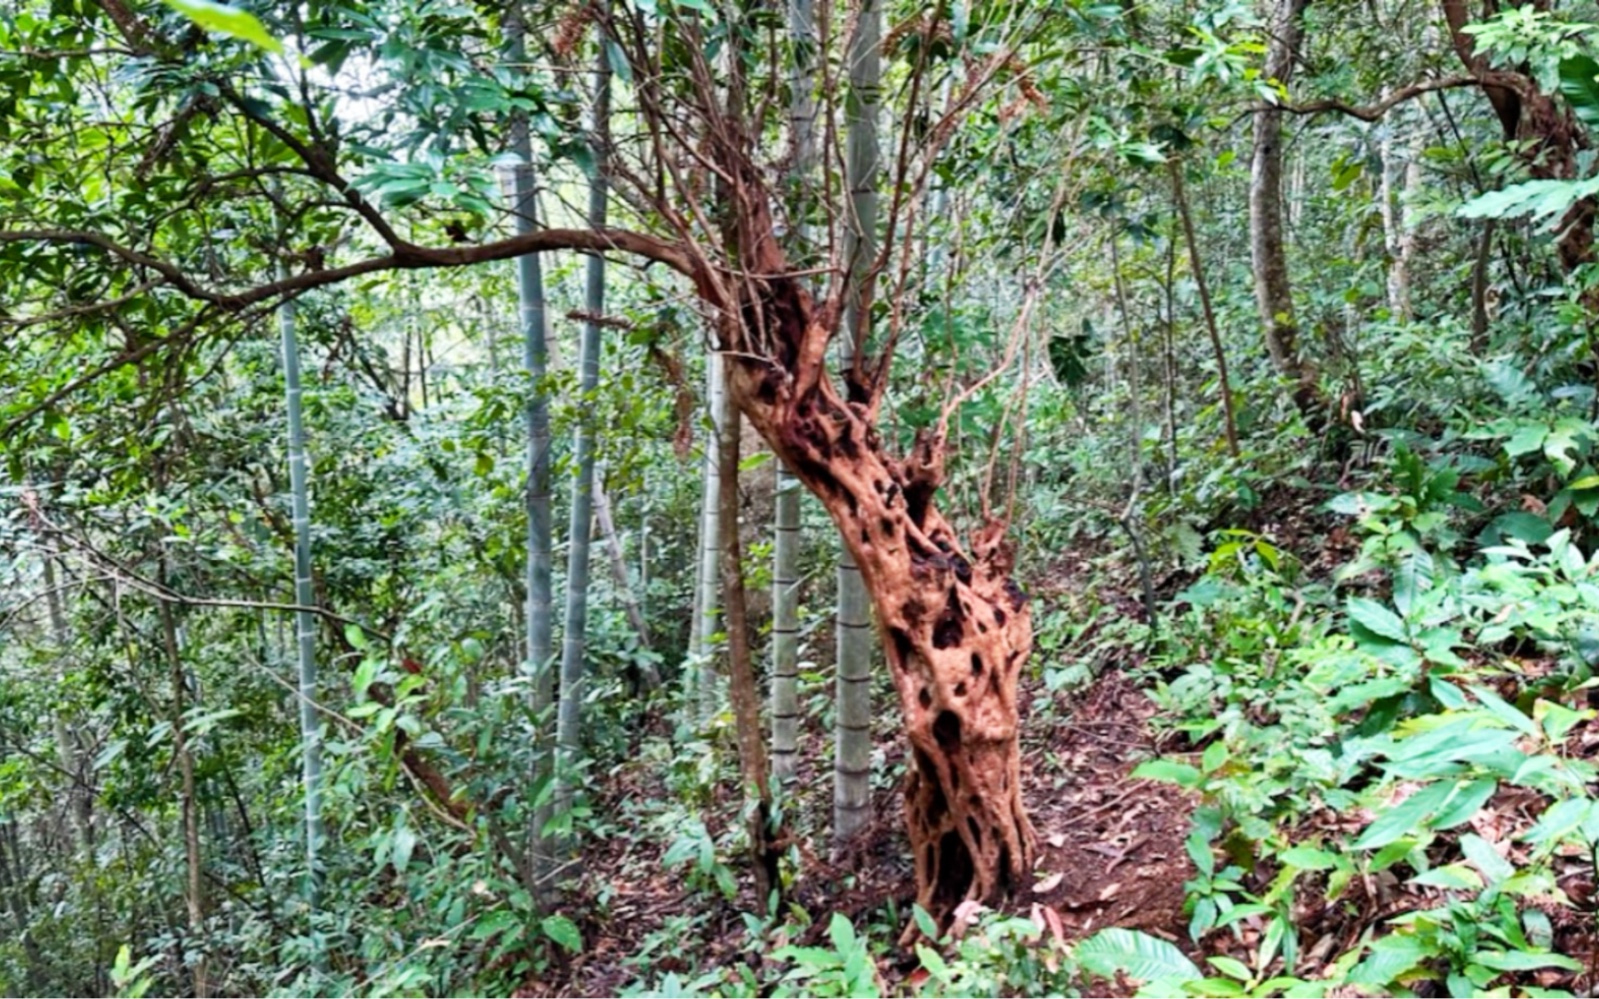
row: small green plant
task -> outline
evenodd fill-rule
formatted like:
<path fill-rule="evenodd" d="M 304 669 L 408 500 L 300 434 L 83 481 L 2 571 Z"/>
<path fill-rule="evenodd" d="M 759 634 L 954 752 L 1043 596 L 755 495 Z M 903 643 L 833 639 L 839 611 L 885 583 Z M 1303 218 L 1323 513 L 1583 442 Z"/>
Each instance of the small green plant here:
<path fill-rule="evenodd" d="M 876 997 L 883 994 L 883 987 L 866 938 L 858 936 L 851 921 L 841 913 L 833 913 L 827 930 L 831 948 L 788 945 L 777 948 L 771 956 L 794 964 L 774 990 L 772 996 L 849 997 Z"/>
<path fill-rule="evenodd" d="M 147 956 L 136 963 L 132 962 L 130 946 L 124 944 L 119 947 L 110 972 L 111 981 L 119 999 L 142 999 L 154 985 L 154 979 L 148 972 L 160 959 L 157 955 Z"/>

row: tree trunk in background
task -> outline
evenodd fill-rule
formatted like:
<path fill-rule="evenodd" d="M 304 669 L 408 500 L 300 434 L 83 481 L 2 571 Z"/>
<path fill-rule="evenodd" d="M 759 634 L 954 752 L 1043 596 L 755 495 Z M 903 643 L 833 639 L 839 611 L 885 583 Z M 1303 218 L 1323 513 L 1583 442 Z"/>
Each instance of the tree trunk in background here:
<path fill-rule="evenodd" d="M 798 750 L 798 637 L 799 583 L 798 562 L 801 544 L 801 485 L 780 459 L 776 464 L 773 571 L 772 674 L 771 682 L 772 770 L 775 777 L 784 781 L 795 773 Z M 808 186 L 814 171 L 816 101 L 814 96 L 818 42 L 812 0 L 789 0 L 788 24 L 793 53 L 789 118 L 791 141 L 791 218 L 796 218 L 801 261 L 809 257 L 808 219 L 811 203 Z"/>
<path fill-rule="evenodd" d="M 170 667 L 173 751 L 181 778 L 180 805 L 187 873 L 185 896 L 189 938 L 186 948 L 194 953 L 192 972 L 195 996 L 204 999 L 208 994 L 208 968 L 202 861 L 194 762 L 184 726 L 185 702 L 185 679 L 176 627 L 170 602 L 162 600 L 158 605 L 163 640 Z M 164 557 L 159 580 L 163 590 L 169 587 Z"/>
<path fill-rule="evenodd" d="M 846 55 L 849 83 L 846 101 L 846 181 L 850 194 L 850 216 L 845 220 L 844 255 L 849 271 L 849 287 L 846 293 L 842 343 L 847 367 L 857 366 L 871 329 L 872 269 L 879 248 L 876 236 L 880 163 L 878 131 L 881 67 L 881 8 L 879 0 L 860 0 Z M 849 543 L 844 544 L 838 571 L 834 817 L 833 839 L 835 851 L 853 838 L 870 820 L 871 705 L 870 694 L 872 644 L 866 587 Z"/>
<path fill-rule="evenodd" d="M 1411 194 L 1421 186 L 1420 155 L 1422 151 L 1417 136 L 1413 135 L 1409 142 L 1400 142 L 1396 131 L 1402 117 L 1396 110 L 1381 123 L 1380 157 L 1382 164 L 1379 199 L 1384 231 L 1384 244 L 1387 261 L 1387 294 L 1390 313 L 1399 321 L 1410 321 L 1412 317 L 1410 268 L 1415 246 L 1415 229 L 1410 202 Z"/>
<path fill-rule="evenodd" d="M 304 811 L 305 856 L 307 875 L 306 898 L 313 915 L 319 905 L 321 881 L 320 852 L 323 835 L 321 808 L 322 737 L 317 705 L 316 616 L 308 609 L 296 611 L 298 695 Z M 294 547 L 295 601 L 301 608 L 313 607 L 316 601 L 312 578 L 308 477 L 303 416 L 300 363 L 296 332 L 295 304 L 290 300 L 278 308 L 285 383 Z"/>
<path fill-rule="evenodd" d="M 65 792 L 80 849 L 89 863 L 94 863 L 94 836 L 91 798 L 83 789 L 91 784 L 85 754 L 80 747 L 75 727 L 68 719 L 63 709 L 56 712 L 53 719 L 59 764 L 64 772 L 70 776 Z M 57 661 L 56 677 L 58 682 L 65 685 L 68 664 L 71 654 L 71 639 L 59 589 L 54 557 L 46 553 L 44 557 L 44 577 L 47 609 Z"/>
<path fill-rule="evenodd" d="M 536 253 L 517 258 L 516 272 L 524 368 L 532 385 L 525 410 L 527 457 L 525 571 L 527 635 L 526 666 L 534 678 L 531 708 L 538 719 L 534 746 L 533 797 L 539 796 L 550 780 L 553 748 L 548 717 L 553 706 L 552 645 L 552 573 L 548 405 L 542 385 L 547 365 L 545 302 L 541 260 Z M 537 201 L 530 132 L 526 113 L 518 112 L 511 118 L 511 152 L 519 159 L 514 172 L 515 230 L 520 235 L 537 231 Z M 552 811 L 546 795 L 544 804 L 535 804 L 528 841 L 535 877 L 542 878 L 553 865 L 542 833 Z M 525 10 L 520 0 L 513 0 L 508 9 L 507 34 L 510 61 L 519 66 L 525 61 Z"/>
<path fill-rule="evenodd" d="M 1173 158 L 1167 162 L 1173 186 L 1173 194 L 1188 250 L 1190 264 L 1218 371 L 1219 389 L 1224 417 L 1224 428 L 1229 454 L 1238 459 L 1240 452 L 1226 357 L 1215 316 L 1184 188 L 1181 162 Z"/>
<path fill-rule="evenodd" d="M 615 525 L 608 494 L 604 486 L 603 468 L 596 475 L 594 494 L 595 518 L 606 544 L 612 571 L 626 615 L 635 632 L 642 649 L 649 650 L 652 645 L 651 635 L 638 598 L 631 581 L 625 554 Z M 654 667 L 644 662 L 639 679 L 644 687 L 651 690 L 659 686 L 660 678 Z"/>
<path fill-rule="evenodd" d="M 1282 109 L 1268 104 L 1254 113 L 1254 133 L 1249 205 L 1252 259 L 1257 303 L 1270 357 L 1279 373 L 1294 382 L 1294 401 L 1313 427 L 1324 423 L 1326 414 L 1313 367 L 1301 356 L 1291 291 L 1283 227 Z M 1309 0 L 1277 0 L 1276 9 L 1267 22 L 1271 26 L 1264 75 L 1286 87 L 1291 78 L 1302 32 L 1301 16 Z"/>
<path fill-rule="evenodd" d="M 728 686 L 733 709 L 743 791 L 752 807 L 746 809 L 758 912 L 765 915 L 773 890 L 779 886 L 776 852 L 771 833 L 771 800 L 766 749 L 762 736 L 759 699 L 751 651 L 739 527 L 739 489 L 738 484 L 740 441 L 736 420 L 727 421 L 733 431 L 723 431 L 718 442 L 718 524 L 723 543 L 720 568 L 728 643 Z M 711 358 L 712 364 L 723 364 L 721 356 Z"/>
<path fill-rule="evenodd" d="M 1471 274 L 1472 334 L 1470 345 L 1473 352 L 1480 352 L 1489 349 L 1489 333 L 1488 294 L 1490 286 L 1489 275 L 1492 245 L 1496 227 L 1496 219 L 1484 219 L 1479 237 Z"/>
<path fill-rule="evenodd" d="M 703 483 L 695 599 L 688 657 L 695 718 L 703 726 L 714 714 L 719 697 L 719 682 L 713 654 L 712 636 L 717 632 L 720 613 L 718 580 L 722 543 L 717 507 L 720 493 L 719 458 L 722 429 L 728 420 L 724 373 L 718 357 L 712 353 L 706 361 L 706 395 L 710 426 L 703 448 Z"/>
<path fill-rule="evenodd" d="M 569 533 L 569 552 L 558 708 L 554 806 L 558 813 L 568 811 L 572 803 L 576 764 L 581 750 L 581 708 L 582 704 L 594 480 L 596 426 L 587 417 L 579 422 L 574 444 L 575 471 Z M 588 223 L 594 230 L 602 229 L 606 222 L 608 190 L 605 169 L 609 147 L 610 66 L 607 45 L 598 45 L 591 141 L 596 165 L 589 192 Z M 579 392 L 585 400 L 597 390 L 601 344 L 601 325 L 605 304 L 605 257 L 591 254 L 586 261 L 585 319 L 579 357 Z"/>

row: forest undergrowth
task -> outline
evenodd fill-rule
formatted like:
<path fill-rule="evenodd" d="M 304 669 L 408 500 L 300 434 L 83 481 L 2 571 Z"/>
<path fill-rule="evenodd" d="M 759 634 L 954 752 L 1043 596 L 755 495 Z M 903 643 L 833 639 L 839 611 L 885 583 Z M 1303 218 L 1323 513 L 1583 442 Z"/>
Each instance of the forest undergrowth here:
<path fill-rule="evenodd" d="M 878 786 L 875 822 L 855 849 L 828 859 L 824 842 L 792 843 L 793 901 L 773 927 L 750 921 L 748 887 L 714 850 L 735 836 L 731 799 L 717 801 L 724 820 L 639 852 L 635 844 L 607 855 L 585 892 L 587 952 L 527 986 L 526 994 L 1065 995 L 1586 995 L 1599 984 L 1593 754 L 1599 743 L 1599 696 L 1591 679 L 1599 560 L 1583 558 L 1565 530 L 1547 530 L 1521 511 L 1490 517 L 1450 457 L 1428 463 L 1401 445 L 1394 456 L 1402 488 L 1339 493 L 1330 502 L 1310 490 L 1279 489 L 1244 516 L 1194 568 L 1167 572 L 1155 593 L 1156 621 L 1149 621 L 1138 566 L 1115 544 L 1089 543 L 1031 577 L 1046 646 L 1025 686 L 1024 770 L 1029 804 L 1043 844 L 1034 881 L 1002 908 L 970 907 L 952 930 L 903 948 L 894 943 L 914 892 L 892 779 Z M 1449 579 L 1413 529 L 1417 515 L 1453 507 L 1474 511 L 1486 561 Z M 645 765 L 616 771 L 605 790 L 617 804 L 668 798 Z M 891 776 L 904 766 L 896 731 L 882 725 L 877 749 Z M 796 788 L 822 776 L 801 770 Z"/>

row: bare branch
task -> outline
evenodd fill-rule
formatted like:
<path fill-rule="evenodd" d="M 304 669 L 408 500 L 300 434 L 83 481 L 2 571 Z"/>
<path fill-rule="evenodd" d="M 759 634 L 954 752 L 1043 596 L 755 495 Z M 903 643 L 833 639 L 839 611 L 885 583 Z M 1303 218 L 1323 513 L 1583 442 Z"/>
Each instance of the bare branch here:
<path fill-rule="evenodd" d="M 1299 104 L 1283 104 L 1275 106 L 1279 110 L 1298 115 L 1310 115 L 1327 112 L 1336 112 L 1368 122 L 1379 121 L 1391 108 L 1429 92 L 1475 86 L 1488 82 L 1475 75 L 1463 75 L 1415 82 L 1392 92 L 1376 104 L 1365 106 L 1352 105 L 1338 99 L 1328 99 Z M 1253 106 L 1252 111 L 1267 110 L 1267 104 Z"/>

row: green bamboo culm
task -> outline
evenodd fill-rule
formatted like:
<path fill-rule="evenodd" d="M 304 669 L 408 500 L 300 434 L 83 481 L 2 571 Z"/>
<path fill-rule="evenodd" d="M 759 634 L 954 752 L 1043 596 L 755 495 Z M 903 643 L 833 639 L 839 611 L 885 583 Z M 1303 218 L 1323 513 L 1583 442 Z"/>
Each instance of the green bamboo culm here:
<path fill-rule="evenodd" d="M 781 781 L 795 773 L 798 753 L 798 697 L 799 565 L 803 487 L 782 462 L 776 464 L 773 570 L 772 676 L 770 697 L 772 772 Z M 815 165 L 816 61 L 818 53 L 813 0 L 789 0 L 788 19 L 793 61 L 790 76 L 791 92 L 789 112 L 791 141 L 790 208 L 796 242 L 791 259 L 806 261 L 811 257 L 807 221 L 810 215 L 809 183 Z"/>
<path fill-rule="evenodd" d="M 315 601 L 312 579 L 309 498 L 301 377 L 294 301 L 285 301 L 278 310 L 286 398 L 294 554 L 296 623 L 297 683 L 302 763 L 307 903 L 313 915 L 319 908 L 322 876 L 319 857 L 324 836 L 321 802 L 322 736 L 317 704 L 316 616 L 311 609 Z M 321 949 L 314 951 L 320 963 Z"/>
<path fill-rule="evenodd" d="M 697 722 L 702 726 L 709 723 L 719 707 L 721 691 L 720 674 L 717 668 L 713 638 L 720 628 L 720 565 L 723 542 L 718 513 L 720 489 L 719 450 L 729 421 L 727 393 L 720 355 L 712 353 L 707 359 L 707 398 L 711 425 L 704 451 L 704 487 L 699 551 L 698 588 L 689 657 L 694 670 L 693 689 Z"/>
<path fill-rule="evenodd" d="M 552 594 L 550 446 L 548 402 L 542 385 L 547 371 L 546 307 L 541 258 L 536 254 L 525 254 L 515 261 L 524 370 L 531 385 L 524 411 L 527 477 L 525 497 L 527 527 L 525 543 L 526 637 L 526 667 L 533 676 L 531 707 L 537 721 L 531 778 L 535 803 L 527 839 L 534 873 L 542 880 L 554 864 L 543 833 L 552 815 L 550 791 L 554 740 L 550 738 L 554 695 L 552 667 Z M 527 113 L 518 111 L 510 119 L 510 145 L 517 162 L 513 172 L 514 224 L 520 236 L 537 230 L 537 185 Z M 518 69 L 525 64 L 525 12 L 520 2 L 509 7 L 506 27 L 508 60 Z"/>
<path fill-rule="evenodd" d="M 881 7 L 877 0 L 861 0 L 846 57 L 850 85 L 846 103 L 846 176 L 852 209 L 845 225 L 844 245 L 849 281 L 843 325 L 845 363 L 852 366 L 866 345 L 870 328 L 871 272 L 877 252 L 878 186 L 880 167 L 878 125 L 881 73 Z M 842 547 L 838 571 L 835 771 L 834 794 L 834 846 L 841 847 L 870 820 L 871 705 L 870 701 L 871 625 L 866 588 L 848 545 Z"/>
<path fill-rule="evenodd" d="M 574 444 L 574 476 L 569 533 L 569 554 L 560 676 L 554 806 L 558 815 L 569 813 L 574 796 L 575 768 L 581 749 L 581 721 L 595 467 L 595 425 L 587 419 L 578 422 Z M 608 190 L 605 166 L 607 158 L 611 72 L 607 46 L 601 37 L 594 76 L 595 95 L 590 140 L 594 163 L 589 192 L 588 225 L 596 231 L 606 225 Z M 587 316 L 583 324 L 579 362 L 579 392 L 588 399 L 598 388 L 602 317 L 605 305 L 605 261 L 599 253 L 587 257 L 585 304 Z"/>

